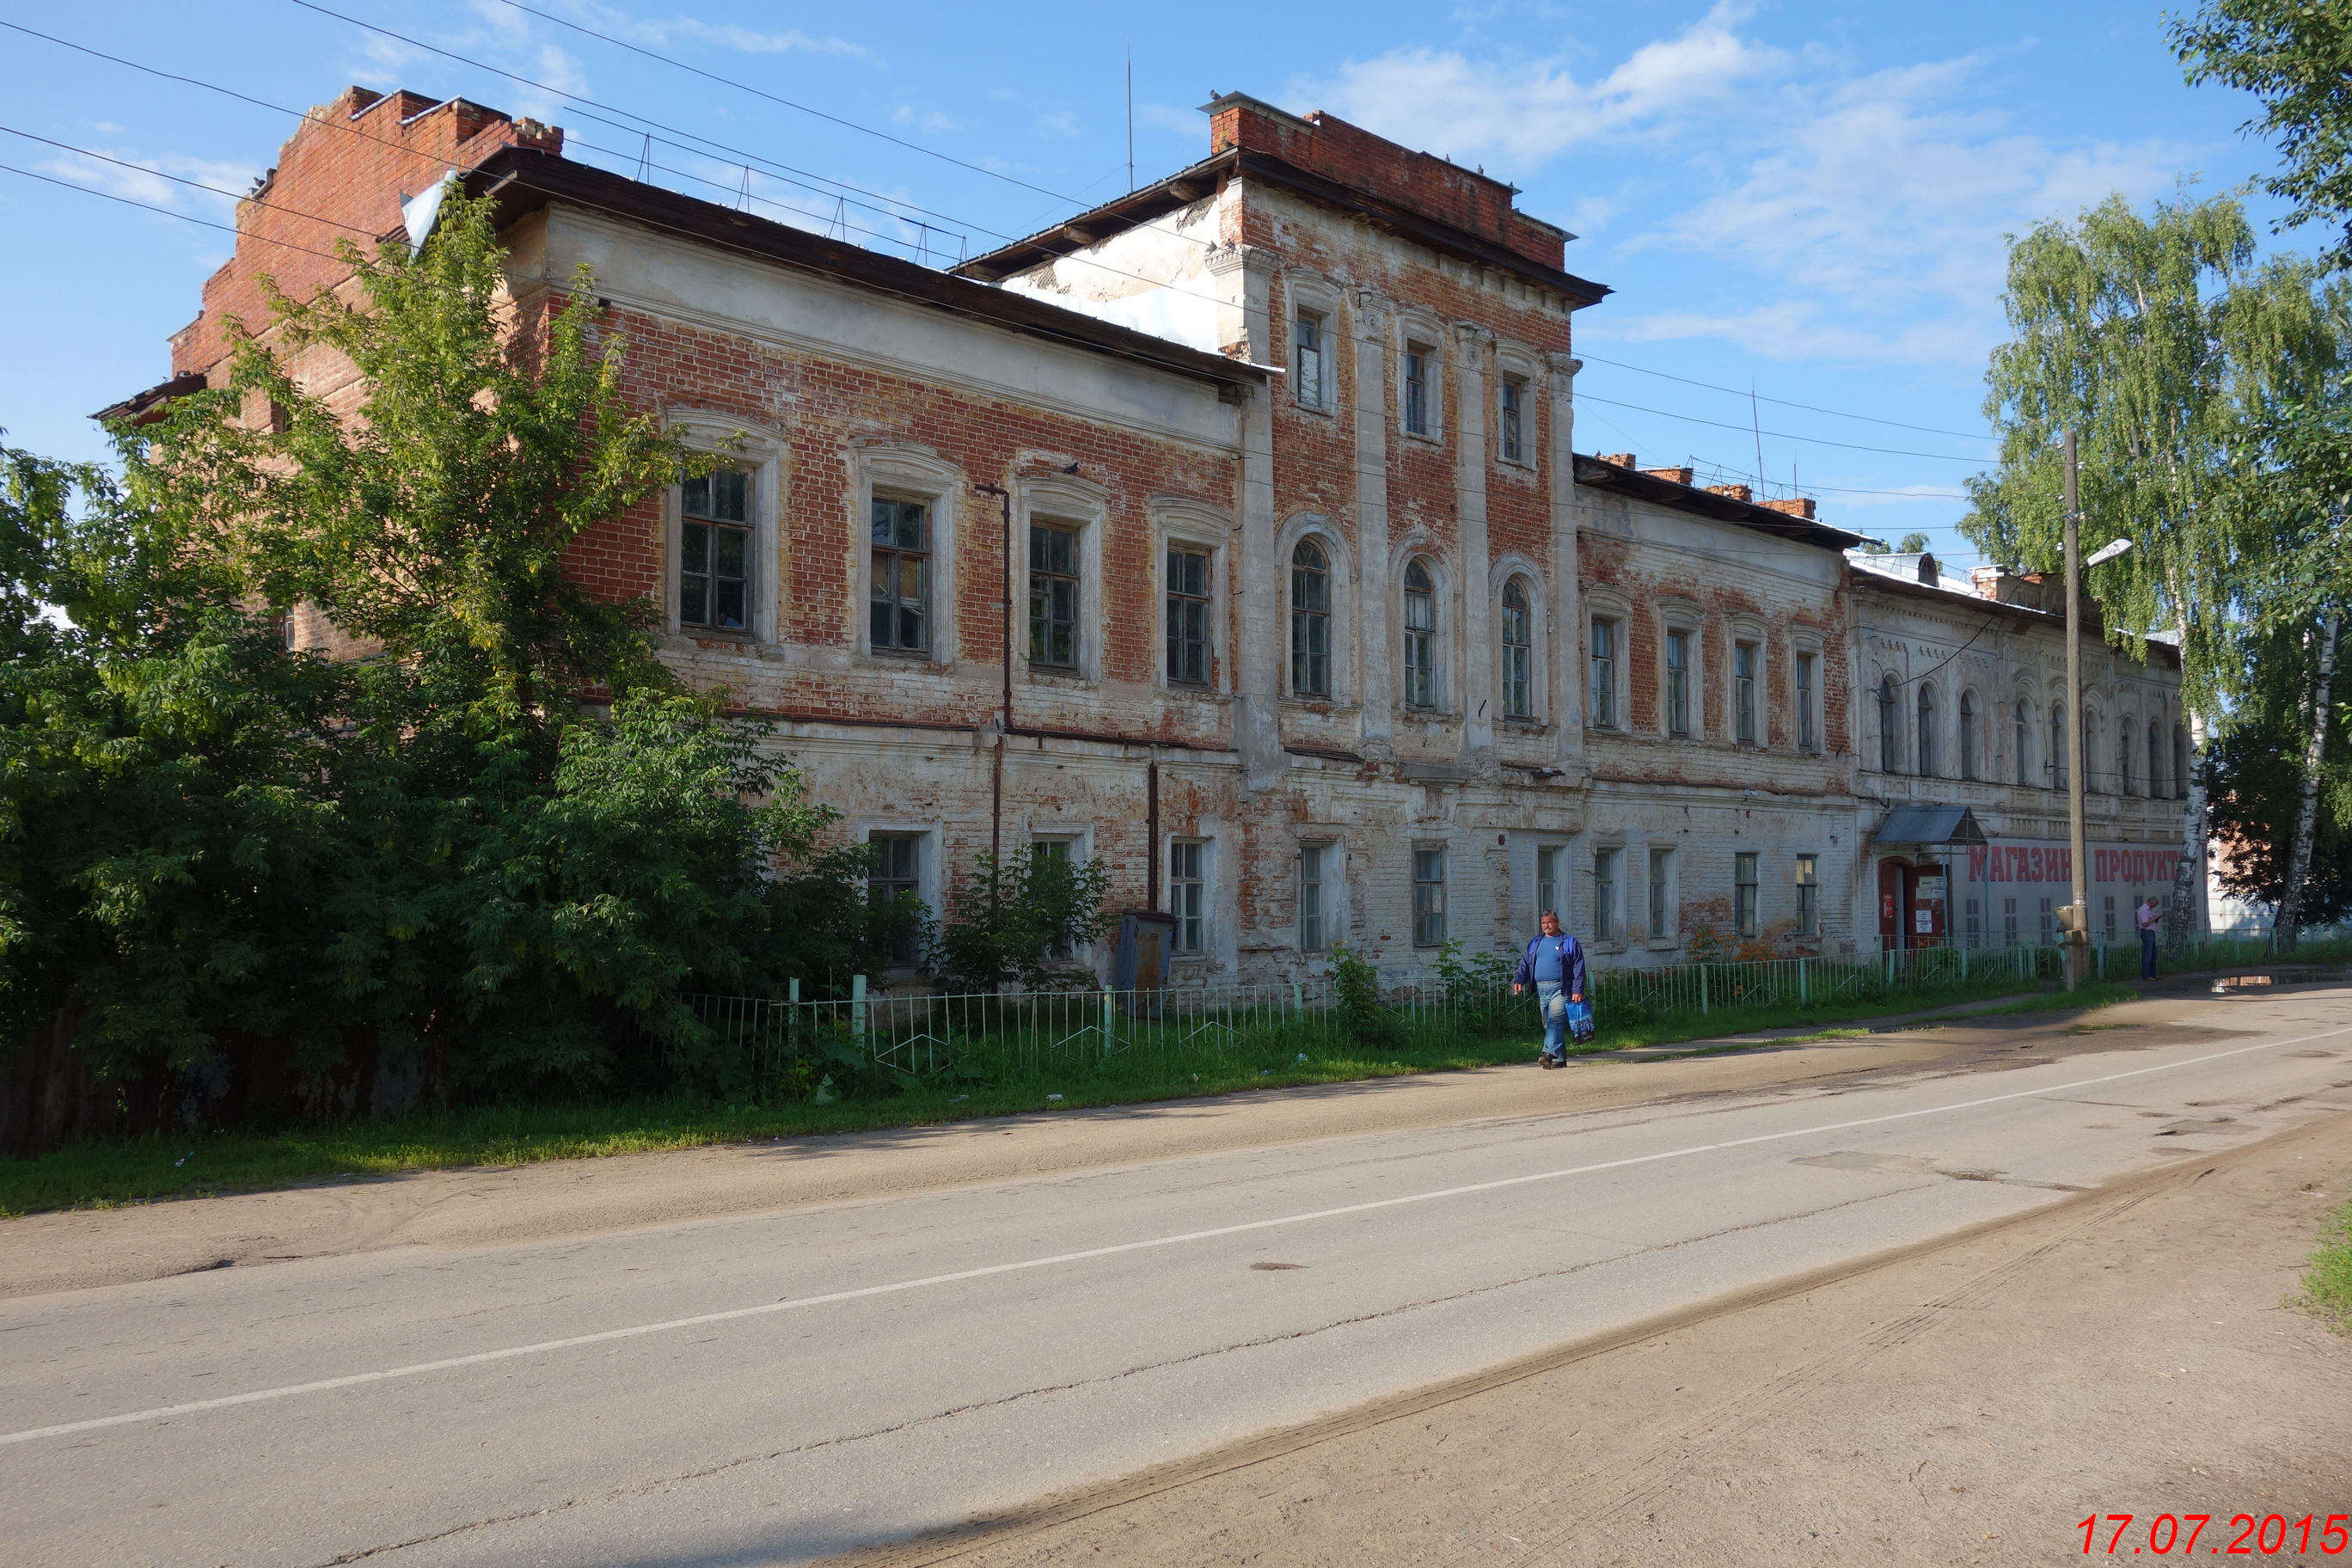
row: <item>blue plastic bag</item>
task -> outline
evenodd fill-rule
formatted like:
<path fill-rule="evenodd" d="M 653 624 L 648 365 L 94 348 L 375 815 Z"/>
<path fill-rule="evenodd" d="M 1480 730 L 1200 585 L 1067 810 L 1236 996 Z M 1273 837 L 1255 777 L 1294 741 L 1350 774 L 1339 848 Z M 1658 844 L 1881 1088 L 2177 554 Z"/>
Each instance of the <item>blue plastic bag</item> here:
<path fill-rule="evenodd" d="M 1569 1003 L 1567 1008 L 1567 1019 L 1571 1040 L 1580 1044 L 1592 1040 L 1596 1027 L 1592 1005 L 1588 1001 Z"/>

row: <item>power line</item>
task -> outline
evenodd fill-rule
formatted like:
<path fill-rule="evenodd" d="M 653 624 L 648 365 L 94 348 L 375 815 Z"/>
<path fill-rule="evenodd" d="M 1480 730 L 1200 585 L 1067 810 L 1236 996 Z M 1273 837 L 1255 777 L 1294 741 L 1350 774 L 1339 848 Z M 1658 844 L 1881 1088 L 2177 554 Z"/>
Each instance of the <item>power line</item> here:
<path fill-rule="evenodd" d="M 209 184 L 148 167 L 131 162 L 0 124 L 0 132 L 66 152 L 211 194 L 242 201 L 249 201 L 260 206 L 366 237 L 374 237 L 371 231 L 347 223 Z M 243 232 L 229 225 L 231 232 Z M 58 182 L 71 185 L 73 182 Z"/>
<path fill-rule="evenodd" d="M 1982 467 L 1988 459 L 1956 455 L 1929 453 L 1874 447 L 1775 431 L 1764 433 L 1779 438 L 1850 450 L 1965 463 Z M 1751 427 L 1698 416 L 1674 413 L 1585 394 L 1578 393 L 1577 401 L 1591 401 L 1611 406 L 1749 434 Z"/>
<path fill-rule="evenodd" d="M 1588 361 L 1732 395 L 1752 397 L 1781 406 L 1925 433 L 1946 435 L 1962 438 L 1992 441 L 1994 437 L 1984 434 L 1919 426 L 1787 400 L 1754 393 L 1752 389 L 1729 388 L 1580 351 L 1577 357 Z"/>
<path fill-rule="evenodd" d="M 344 259 L 333 253 L 256 234 L 235 226 L 205 219 L 150 203 L 142 202 L 71 181 L 0 163 L 0 171 L 55 185 L 66 190 L 97 197 L 228 234 L 339 262 Z"/>

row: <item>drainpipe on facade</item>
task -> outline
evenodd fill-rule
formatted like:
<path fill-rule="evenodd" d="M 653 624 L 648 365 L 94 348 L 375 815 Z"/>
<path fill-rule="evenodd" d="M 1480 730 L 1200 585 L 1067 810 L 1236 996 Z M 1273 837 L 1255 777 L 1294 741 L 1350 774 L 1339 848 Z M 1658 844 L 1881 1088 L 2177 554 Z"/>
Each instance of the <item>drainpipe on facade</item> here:
<path fill-rule="evenodd" d="M 991 852 L 992 860 L 1001 864 L 1001 846 L 1004 746 L 1013 724 L 1012 634 L 1013 615 L 1013 576 L 1011 501 L 1009 488 L 982 483 L 973 487 L 977 491 L 994 495 L 1000 500 L 1002 591 L 1001 619 L 1002 707 L 992 766 Z"/>

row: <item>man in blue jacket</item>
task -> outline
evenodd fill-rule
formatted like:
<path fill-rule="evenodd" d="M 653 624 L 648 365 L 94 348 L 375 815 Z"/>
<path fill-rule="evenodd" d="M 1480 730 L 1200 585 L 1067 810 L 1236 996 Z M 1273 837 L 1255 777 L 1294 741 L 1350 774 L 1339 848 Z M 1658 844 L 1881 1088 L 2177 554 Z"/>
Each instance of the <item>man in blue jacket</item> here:
<path fill-rule="evenodd" d="M 1564 1067 L 1569 1026 L 1568 1005 L 1584 1002 L 1587 978 L 1584 954 L 1576 940 L 1563 932 L 1557 912 L 1547 910 L 1540 917 L 1541 934 L 1528 943 L 1513 979 L 1513 994 L 1522 994 L 1528 984 L 1534 984 L 1546 1032 L 1540 1063 L 1546 1069 Z"/>

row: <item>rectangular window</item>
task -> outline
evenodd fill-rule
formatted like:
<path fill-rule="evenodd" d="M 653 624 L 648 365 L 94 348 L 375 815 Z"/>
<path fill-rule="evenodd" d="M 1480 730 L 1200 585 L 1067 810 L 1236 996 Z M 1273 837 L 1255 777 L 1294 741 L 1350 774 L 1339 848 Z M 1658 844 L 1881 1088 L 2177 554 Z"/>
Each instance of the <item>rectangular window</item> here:
<path fill-rule="evenodd" d="M 1596 728 L 1616 728 L 1615 681 L 1617 626 L 1614 621 L 1596 619 L 1591 622 L 1591 721 Z"/>
<path fill-rule="evenodd" d="M 1616 896 L 1616 877 L 1619 851 L 1612 847 L 1595 851 L 1593 864 L 1594 889 L 1593 899 L 1592 931 L 1596 942 L 1612 942 L 1617 940 Z"/>
<path fill-rule="evenodd" d="M 2114 894 L 2105 894 L 2104 898 L 2103 916 L 2104 925 L 2104 940 L 2110 944 L 2117 941 L 2116 900 Z"/>
<path fill-rule="evenodd" d="M 1205 937 L 1204 903 L 1206 841 L 1178 839 L 1170 841 L 1169 911 L 1175 917 L 1174 951 L 1184 955 L 1203 952 Z"/>
<path fill-rule="evenodd" d="M 1757 744 L 1759 731 L 1757 696 L 1759 646 L 1748 641 L 1734 645 L 1734 708 L 1736 742 L 1744 744 Z"/>
<path fill-rule="evenodd" d="M 874 857 L 867 877 L 868 902 L 881 906 L 899 900 L 919 900 L 920 897 L 921 855 L 924 834 L 870 834 L 868 843 L 874 847 Z M 891 956 L 899 963 L 914 960 L 914 933 L 910 929 Z"/>
<path fill-rule="evenodd" d="M 1799 917 L 1798 934 L 1806 938 L 1819 935 L 1819 880 L 1816 856 L 1801 855 L 1796 858 L 1795 879 L 1798 893 Z"/>
<path fill-rule="evenodd" d="M 2003 939 L 2005 946 L 2013 947 L 2019 943 L 2020 929 L 2017 900 L 2013 896 L 2004 899 L 2003 918 Z"/>
<path fill-rule="evenodd" d="M 1798 743 L 1801 750 L 1810 752 L 1818 749 L 1814 698 L 1816 656 L 1809 652 L 1800 652 L 1795 658 L 1795 695 Z"/>
<path fill-rule="evenodd" d="M 1441 847 L 1416 847 L 1412 852 L 1413 878 L 1412 900 L 1413 940 L 1415 947 L 1441 947 L 1446 939 L 1446 907 L 1445 851 Z"/>
<path fill-rule="evenodd" d="M 1418 561 L 1408 566 L 1402 596 L 1403 633 L 1402 637 L 1404 700 L 1408 706 L 1427 709 L 1438 706 L 1434 653 L 1434 591 L 1425 569 Z"/>
<path fill-rule="evenodd" d="M 1074 671 L 1077 664 L 1078 531 L 1069 527 L 1033 522 L 1030 531 L 1029 617 L 1029 662 L 1034 666 Z"/>
<path fill-rule="evenodd" d="M 1430 354 L 1428 350 L 1418 344 L 1408 344 L 1403 356 L 1403 428 L 1410 433 L 1425 436 L 1430 433 Z"/>
<path fill-rule="evenodd" d="M 1524 429 L 1526 397 L 1526 383 L 1515 378 L 1505 378 L 1500 384 L 1499 414 L 1501 451 L 1505 462 L 1526 463 L 1528 450 Z"/>
<path fill-rule="evenodd" d="M 748 626 L 751 530 L 749 516 L 749 476 L 738 470 L 720 470 L 681 482 L 682 518 L 679 597 L 681 626 L 740 632 Z"/>
<path fill-rule="evenodd" d="M 1538 924 L 1541 914 L 1548 911 L 1559 915 L 1565 920 L 1560 877 L 1563 852 L 1559 847 L 1538 847 L 1536 866 L 1536 914 Z"/>
<path fill-rule="evenodd" d="M 2044 945 L 2053 944 L 2056 937 L 2053 898 L 2045 896 L 2039 899 L 2039 929 L 2038 941 Z"/>
<path fill-rule="evenodd" d="M 1034 839 L 1031 846 L 1033 865 L 1055 867 L 1066 873 L 1076 860 L 1076 839 L 1068 837 L 1055 837 Z M 1049 957 L 1066 960 L 1073 957 L 1073 950 L 1066 942 L 1056 942 L 1050 951 Z"/>
<path fill-rule="evenodd" d="M 1965 942 L 1969 948 L 1976 948 L 1983 946 L 1981 902 L 1979 899 L 1971 897 L 1965 900 Z"/>
<path fill-rule="evenodd" d="M 1532 610 L 1527 579 L 1515 577 L 1506 584 L 1501 599 L 1502 702 L 1505 717 L 1524 720 L 1533 718 Z"/>
<path fill-rule="evenodd" d="M 1734 919 L 1738 934 L 1746 937 L 1756 937 L 1759 928 L 1759 855 L 1753 851 L 1735 854 L 1735 896 Z"/>
<path fill-rule="evenodd" d="M 1210 555 L 1203 551 L 1171 546 L 1166 555 L 1167 679 L 1171 683 L 1205 685 L 1209 679 L 1208 633 L 1210 607 Z"/>
<path fill-rule="evenodd" d="M 1323 318 L 1303 310 L 1296 315 L 1294 330 L 1294 378 L 1296 401 L 1302 405 L 1316 408 L 1327 407 L 1328 395 Z"/>
<path fill-rule="evenodd" d="M 877 651 L 928 652 L 928 599 L 930 546 L 928 507 L 922 503 L 875 498 L 872 504 L 871 531 L 870 647 Z"/>
<path fill-rule="evenodd" d="M 1689 703 L 1689 634 L 1680 631 L 1669 631 L 1666 639 L 1666 721 L 1668 733 L 1685 737 L 1690 731 Z"/>
<path fill-rule="evenodd" d="M 1327 844 L 1302 845 L 1299 857 L 1299 940 L 1301 950 L 1312 953 L 1327 950 L 1330 944 L 1328 925 L 1328 863 L 1332 847 Z"/>
<path fill-rule="evenodd" d="M 1668 938 L 1675 933 L 1675 922 L 1671 889 L 1672 850 L 1652 849 L 1649 854 L 1648 908 L 1648 935 L 1654 939 Z"/>
<path fill-rule="evenodd" d="M 1328 697 L 1330 693 L 1330 591 L 1328 562 L 1321 545 L 1311 539 L 1303 539 L 1294 550 L 1290 578 L 1292 695 L 1302 697 Z"/>

